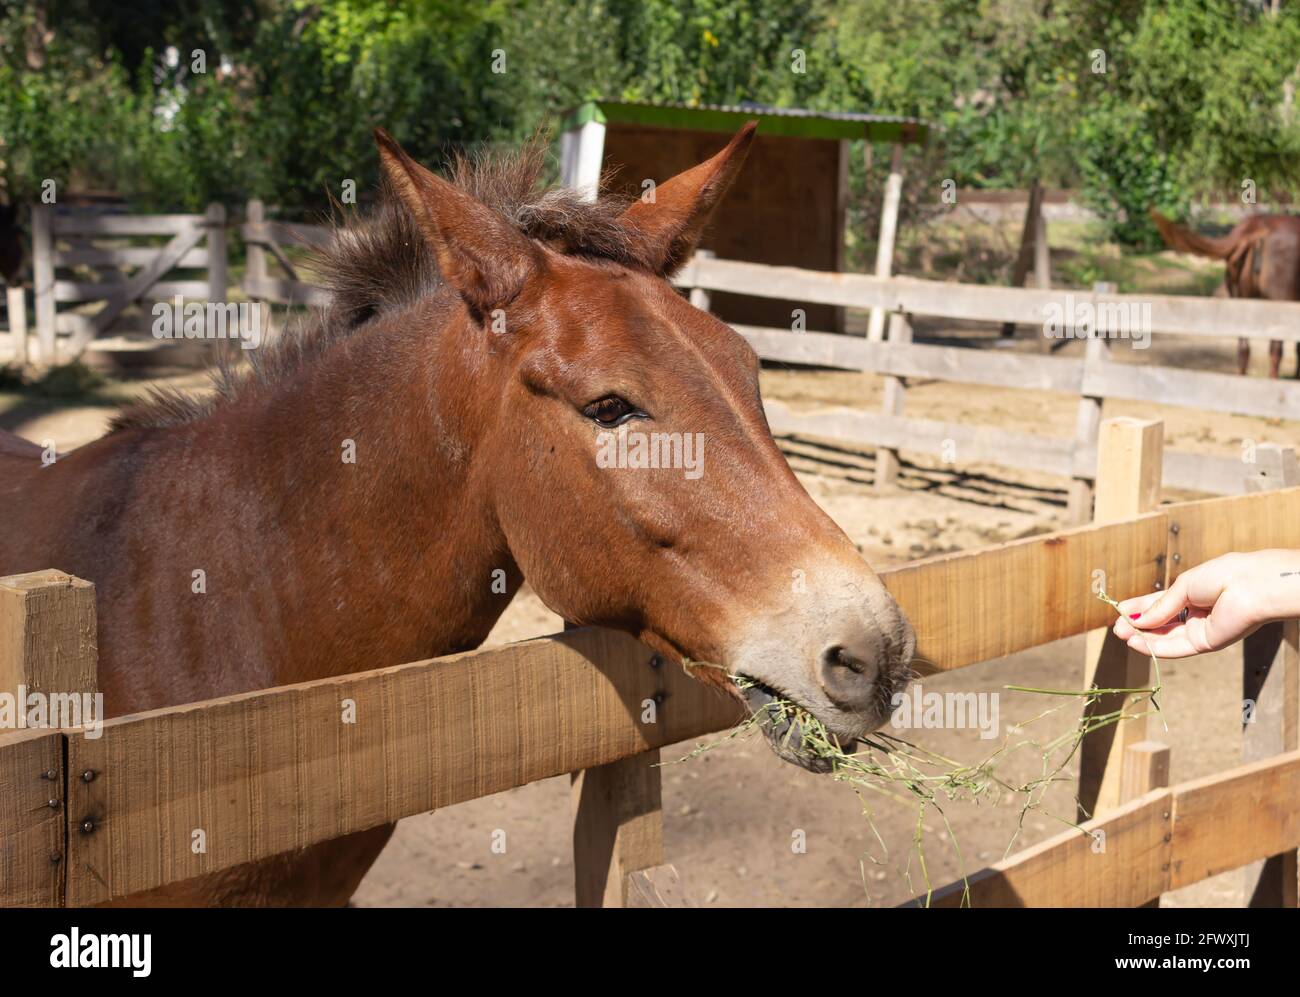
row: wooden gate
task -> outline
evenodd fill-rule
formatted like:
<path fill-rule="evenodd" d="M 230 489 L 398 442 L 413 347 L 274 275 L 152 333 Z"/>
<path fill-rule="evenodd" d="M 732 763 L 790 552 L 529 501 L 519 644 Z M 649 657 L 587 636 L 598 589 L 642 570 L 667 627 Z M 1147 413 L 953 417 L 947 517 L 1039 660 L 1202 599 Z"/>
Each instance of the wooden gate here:
<path fill-rule="evenodd" d="M 226 212 L 222 205 L 213 203 L 204 214 L 142 215 L 111 214 L 89 209 L 66 209 L 44 204 L 34 205 L 32 215 L 35 322 L 40 364 L 48 366 L 77 359 L 87 348 L 105 351 L 143 350 L 176 345 L 155 340 L 148 324 L 124 314 L 131 305 L 147 301 L 171 301 L 175 296 L 223 302 L 227 295 Z M 99 246 L 95 241 L 110 238 L 118 241 L 140 237 L 170 237 L 163 244 Z M 163 279 L 176 269 L 206 271 L 205 279 Z M 79 305 L 102 300 L 105 306 L 91 315 L 59 306 Z M 86 267 L 100 279 L 84 280 Z M 80 278 L 66 270 L 83 267 Z"/>

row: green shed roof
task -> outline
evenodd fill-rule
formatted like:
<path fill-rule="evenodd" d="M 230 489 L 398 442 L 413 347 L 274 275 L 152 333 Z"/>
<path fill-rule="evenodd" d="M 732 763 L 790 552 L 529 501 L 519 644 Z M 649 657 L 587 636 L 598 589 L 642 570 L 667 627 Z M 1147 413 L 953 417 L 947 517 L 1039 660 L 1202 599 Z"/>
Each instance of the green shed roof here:
<path fill-rule="evenodd" d="M 564 130 L 574 128 L 593 120 L 603 123 L 625 124 L 731 133 L 750 120 L 758 120 L 760 135 L 816 139 L 863 139 L 883 143 L 918 144 L 927 141 L 931 126 L 921 119 L 850 112 L 824 112 L 801 109 L 770 107 L 748 103 L 736 106 L 628 102 L 611 100 L 594 100 L 579 106 L 566 115 Z"/>

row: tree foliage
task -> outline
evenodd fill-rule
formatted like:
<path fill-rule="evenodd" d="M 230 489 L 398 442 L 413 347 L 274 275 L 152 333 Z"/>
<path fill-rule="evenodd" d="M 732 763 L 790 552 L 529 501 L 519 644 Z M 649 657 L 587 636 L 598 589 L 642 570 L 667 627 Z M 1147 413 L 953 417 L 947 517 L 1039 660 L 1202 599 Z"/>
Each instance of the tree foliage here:
<path fill-rule="evenodd" d="M 421 157 L 436 161 L 453 149 L 521 138 L 583 100 L 598 96 L 692 103 L 762 103 L 921 116 L 942 129 L 933 147 L 911 164 L 926 191 L 948 178 L 961 186 L 1022 186 L 1033 180 L 1079 187 L 1124 242 L 1149 241 L 1145 207 L 1179 211 L 1193 198 L 1234 198 L 1248 180 L 1263 200 L 1297 193 L 1300 131 L 1293 103 L 1300 70 L 1300 5 L 1216 0 L 645 0 L 205 0 L 179 5 L 170 0 L 0 0 L 0 197 L 30 200 L 43 179 L 119 190 L 148 207 L 198 208 L 209 199 L 236 201 L 255 195 L 290 208 L 317 209 L 349 178 L 366 190 L 376 181 L 369 131 L 381 123 Z M 855 150 L 857 183 L 869 182 Z"/>

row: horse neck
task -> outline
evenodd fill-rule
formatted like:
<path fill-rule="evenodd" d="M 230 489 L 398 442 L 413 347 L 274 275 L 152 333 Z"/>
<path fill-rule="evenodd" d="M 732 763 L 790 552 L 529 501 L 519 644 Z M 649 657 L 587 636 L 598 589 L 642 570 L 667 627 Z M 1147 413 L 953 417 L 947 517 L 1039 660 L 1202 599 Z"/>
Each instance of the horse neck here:
<path fill-rule="evenodd" d="M 405 314 L 378 320 L 335 345 L 282 385 L 261 390 L 250 406 L 233 405 L 227 418 L 213 419 L 209 432 L 236 435 L 213 451 L 236 455 L 226 477 L 233 482 L 243 481 L 247 462 L 256 503 L 276 514 L 257 517 L 265 527 L 241 542 L 246 554 L 281 568 L 257 598 L 273 600 L 291 646 L 278 648 L 273 682 L 292 682 L 453 652 L 479 645 L 509 601 L 520 580 L 491 508 L 482 462 L 474 460 L 482 416 L 466 402 L 468 352 L 456 326 L 465 322 L 462 311 L 428 300 Z"/>

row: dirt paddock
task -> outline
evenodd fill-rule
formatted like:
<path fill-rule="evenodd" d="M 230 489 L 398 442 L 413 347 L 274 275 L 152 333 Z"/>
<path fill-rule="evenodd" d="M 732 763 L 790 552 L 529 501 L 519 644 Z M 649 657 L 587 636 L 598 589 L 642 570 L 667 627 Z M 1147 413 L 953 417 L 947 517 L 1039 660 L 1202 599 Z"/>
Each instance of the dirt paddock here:
<path fill-rule="evenodd" d="M 893 905 L 925 889 L 912 844 L 917 828 L 916 807 L 881 797 L 871 799 L 878 841 L 852 788 L 783 764 L 758 741 L 745 741 L 663 769 L 666 854 L 683 877 L 688 897 L 700 905 Z M 988 466 L 945 466 L 906 454 L 898 489 L 878 496 L 871 486 L 874 454 L 827 443 L 794 438 L 781 444 L 809 492 L 848 533 L 871 563 L 884 566 L 956 549 L 971 549 L 1063 526 L 1065 481 Z M 574 896 L 568 778 L 561 777 L 404 821 L 354 899 L 361 906 L 568 905 Z M 1228 651 L 1164 667 L 1165 709 L 1175 782 L 1234 766 L 1240 759 L 1240 652 Z M 909 381 L 908 415 L 1067 437 L 1073 433 L 1076 398 L 1046 393 Z M 1239 454 L 1244 441 L 1300 444 L 1300 424 L 1133 403 L 1107 403 L 1104 414 L 1163 418 L 1167 447 L 1222 456 Z M 921 682 L 926 691 L 999 692 L 1009 683 L 1077 689 L 1082 683 L 1083 639 L 1074 638 Z M 65 451 L 99 436 L 114 410 L 113 400 L 51 402 L 0 392 L 0 426 Z M 867 374 L 772 370 L 763 373 L 764 395 L 796 408 L 832 405 L 880 406 L 881 381 Z M 946 815 L 969 873 L 1001 857 L 1018 830 L 1020 804 L 1011 800 L 948 807 Z M 1188 342 L 1168 337 L 1135 361 L 1229 372 L 1234 368 L 1235 339 Z M 525 588 L 498 623 L 489 645 L 555 632 L 561 623 Z M 937 887 L 959 876 L 961 866 L 941 815 L 932 811 L 921 821 L 930 878 Z M 1002 740 L 981 740 L 975 730 L 924 730 L 906 735 L 926 748 L 967 761 L 980 760 Z M 1229 906 L 1240 903 L 1240 873 L 1230 873 L 1165 897 L 1166 905 Z M 917 340 L 992 347 L 996 340 L 987 330 L 918 327 Z M 1043 712 L 1041 697 L 1001 692 L 1002 726 Z M 1018 849 L 1064 829 L 1051 815 L 1030 812 L 1014 845 Z M 1049 792 L 1044 805 L 1054 814 L 1073 818 L 1072 778 Z M 1077 714 L 1064 709 L 1041 723 L 1040 738 L 1067 729 Z M 1037 772 L 1039 755 L 1022 752 L 1007 771 L 1027 780 Z M 495 831 L 505 831 L 505 854 L 492 851 Z M 690 744 L 663 751 L 666 763 L 686 753 Z M 1002 600 L 1031 599 L 1034 593 L 1005 591 Z M 120 400 L 142 389 L 128 382 L 114 398 Z M 1257 366 L 1267 351 L 1261 342 L 1254 351 Z M 200 385 L 192 374 L 174 383 Z M 1069 356 L 1082 344 L 1067 344 L 1061 352 Z"/>

